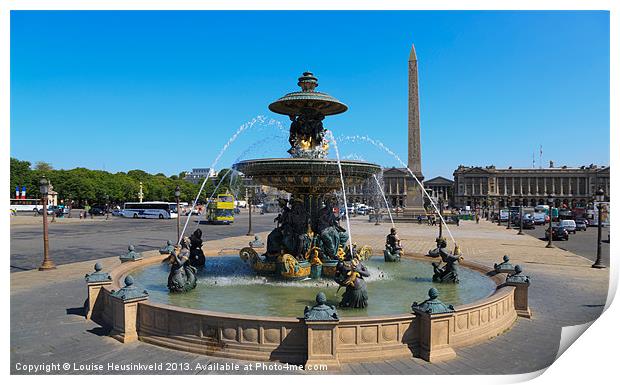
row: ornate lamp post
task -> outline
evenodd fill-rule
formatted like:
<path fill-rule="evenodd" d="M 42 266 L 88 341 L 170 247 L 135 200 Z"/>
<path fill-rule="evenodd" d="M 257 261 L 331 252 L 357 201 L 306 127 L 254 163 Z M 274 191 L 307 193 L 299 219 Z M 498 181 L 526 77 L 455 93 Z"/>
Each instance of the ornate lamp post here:
<path fill-rule="evenodd" d="M 108 220 L 109 218 L 109 195 L 107 194 L 106 193 L 104 197 L 105 199 L 106 204 L 105 207 L 106 211 L 106 215 L 105 219 Z"/>
<path fill-rule="evenodd" d="M 443 237 L 442 236 L 442 230 L 443 206 L 443 200 L 441 196 L 438 198 L 439 212 L 440 217 L 439 220 L 439 238 Z"/>
<path fill-rule="evenodd" d="M 249 236 L 253 236 L 254 234 L 252 230 L 252 198 L 249 193 L 249 190 L 246 186 L 246 197 L 248 204 L 249 208 L 248 225 L 248 231 L 246 235 Z"/>
<path fill-rule="evenodd" d="M 497 222 L 497 226 L 501 226 L 501 207 L 499 199 L 497 207 L 498 205 L 497 215 L 498 213 Z"/>
<path fill-rule="evenodd" d="M 507 204 L 508 212 L 507 229 L 511 229 L 511 212 L 510 207 L 508 202 L 511 198 L 511 196 L 509 194 Z"/>
<path fill-rule="evenodd" d="M 553 247 L 552 240 L 552 225 L 553 213 L 554 201 L 554 197 L 553 193 L 548 195 L 549 212 L 549 216 L 548 237 L 548 243 L 546 246 L 547 248 L 551 248 Z"/>
<path fill-rule="evenodd" d="M 602 210 L 603 206 L 602 202 L 604 199 L 604 191 L 600 187 L 596 193 L 595 198 L 598 203 L 598 223 L 597 228 L 598 226 L 597 245 L 597 257 L 595 262 L 592 266 L 592 268 L 597 268 L 599 269 L 607 267 L 602 264 L 601 255 L 601 247 L 602 243 L 601 239 L 602 235 Z"/>
<path fill-rule="evenodd" d="M 177 220 L 177 244 L 180 244 L 180 214 L 181 216 L 180 210 L 180 206 L 179 202 L 181 193 L 180 191 L 180 187 L 178 184 L 175 189 L 174 194 L 176 202 Z"/>
<path fill-rule="evenodd" d="M 139 190 L 138 194 L 139 202 L 142 203 L 144 196 L 143 190 L 143 186 L 142 182 L 139 182 Z"/>
<path fill-rule="evenodd" d="M 519 216 L 519 230 L 518 235 L 523 235 L 523 197 L 520 197 Z"/>
<path fill-rule="evenodd" d="M 56 267 L 52 260 L 49 257 L 49 247 L 48 232 L 47 211 L 48 198 L 49 186 L 49 181 L 43 176 L 40 181 L 40 191 L 42 196 L 43 208 L 43 228 L 44 258 L 39 270 L 48 270 L 55 269 Z"/>

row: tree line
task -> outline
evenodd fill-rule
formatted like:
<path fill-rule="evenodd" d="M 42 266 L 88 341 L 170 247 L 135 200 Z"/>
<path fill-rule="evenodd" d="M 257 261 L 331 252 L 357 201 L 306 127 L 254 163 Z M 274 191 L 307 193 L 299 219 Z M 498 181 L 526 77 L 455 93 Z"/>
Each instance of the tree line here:
<path fill-rule="evenodd" d="M 37 162 L 33 167 L 31 162 L 10 158 L 10 196 L 14 197 L 16 187 L 26 186 L 27 198 L 41 198 L 39 182 L 44 175 L 53 186 L 53 190 L 58 193 L 58 201 L 72 202 L 74 207 L 82 207 L 87 203 L 91 205 L 120 204 L 131 201 L 138 201 L 139 186 L 142 181 L 143 201 L 160 201 L 175 202 L 174 194 L 176 186 L 180 187 L 180 201 L 192 203 L 199 191 L 201 184 L 194 184 L 183 179 L 186 173 L 182 172 L 178 175 L 150 174 L 142 170 L 133 170 L 126 172 L 111 173 L 103 170 L 91 170 L 86 168 L 62 169 L 56 170 L 47 162 Z M 239 199 L 243 199 L 245 193 L 242 180 L 237 173 L 228 169 L 222 169 L 217 176 L 208 180 L 198 202 L 204 204 L 219 183 L 217 193 L 231 192 Z"/>

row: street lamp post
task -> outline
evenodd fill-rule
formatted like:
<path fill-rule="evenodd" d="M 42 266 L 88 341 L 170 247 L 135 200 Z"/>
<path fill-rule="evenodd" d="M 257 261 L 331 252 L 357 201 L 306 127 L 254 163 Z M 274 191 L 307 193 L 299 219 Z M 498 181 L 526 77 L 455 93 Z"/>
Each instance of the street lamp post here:
<path fill-rule="evenodd" d="M 106 193 L 105 198 L 106 204 L 105 209 L 106 207 L 106 215 L 105 219 L 108 220 L 109 218 L 109 197 Z"/>
<path fill-rule="evenodd" d="M 518 235 L 523 235 L 523 197 L 520 197 L 519 216 L 519 230 Z"/>
<path fill-rule="evenodd" d="M 442 222 L 443 216 L 443 200 L 440 195 L 438 200 L 439 208 L 439 217 L 440 215 L 439 222 L 439 238 L 443 237 L 442 236 L 442 226 L 443 220 Z"/>
<path fill-rule="evenodd" d="M 180 214 L 181 216 L 180 209 L 180 205 L 179 203 L 181 191 L 180 193 L 180 186 L 177 185 L 175 189 L 174 194 L 176 202 L 177 220 L 177 244 L 180 244 Z"/>
<path fill-rule="evenodd" d="M 551 248 L 553 247 L 552 240 L 552 222 L 553 216 L 554 198 L 553 194 L 549 194 L 548 196 L 549 212 L 549 216 L 548 237 L 548 243 L 546 246 L 547 248 Z"/>
<path fill-rule="evenodd" d="M 250 195 L 249 194 L 249 190 L 250 189 L 246 188 L 246 198 L 249 206 L 249 210 L 248 215 L 249 213 L 248 220 L 248 231 L 246 235 L 249 236 L 253 236 L 254 234 L 252 230 L 252 199 Z"/>
<path fill-rule="evenodd" d="M 508 202 L 507 200 L 508 214 L 507 227 L 505 228 L 510 229 L 511 229 L 511 212 L 510 207 Z M 509 195 L 508 199 L 509 201 L 511 197 Z"/>
<path fill-rule="evenodd" d="M 601 250 L 602 244 L 602 217 L 601 215 L 603 206 L 602 202 L 604 199 L 604 192 L 602 188 L 598 188 L 600 189 L 596 192 L 596 200 L 598 203 L 598 221 L 597 228 L 598 226 L 597 245 L 597 257 L 595 262 L 592 266 L 592 268 L 596 268 L 600 269 L 602 268 L 606 268 L 606 266 L 602 264 L 602 259 L 601 261 L 602 254 Z"/>
<path fill-rule="evenodd" d="M 497 226 L 501 226 L 501 208 L 502 210 L 499 200 L 498 201 L 498 206 L 497 215 L 498 213 L 497 222 Z"/>
<path fill-rule="evenodd" d="M 49 184 L 48 180 L 43 176 L 40 181 L 40 191 L 42 196 L 43 208 L 43 240 L 44 246 L 43 250 L 44 254 L 44 258 L 39 270 L 48 270 L 55 269 L 56 267 L 52 260 L 49 257 L 49 245 L 48 232 L 47 211 Z"/>

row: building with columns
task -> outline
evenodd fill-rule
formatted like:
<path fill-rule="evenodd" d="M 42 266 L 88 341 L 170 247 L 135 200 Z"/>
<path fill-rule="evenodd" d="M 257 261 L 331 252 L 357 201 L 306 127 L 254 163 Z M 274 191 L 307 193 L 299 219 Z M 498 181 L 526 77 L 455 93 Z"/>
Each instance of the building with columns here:
<path fill-rule="evenodd" d="M 555 167 L 551 161 L 549 168 L 516 168 L 498 169 L 494 166 L 478 167 L 459 166 L 454 172 L 454 204 L 458 207 L 502 207 L 519 205 L 532 206 L 540 204 L 547 204 L 548 196 L 552 193 L 556 206 L 565 205 L 569 207 L 585 207 L 592 199 L 598 188 L 602 187 L 608 201 L 610 194 L 610 168 L 593 165 L 577 167 Z"/>
<path fill-rule="evenodd" d="M 407 193 L 411 190 L 409 184 L 413 183 L 417 185 L 414 179 L 411 178 L 406 168 L 400 168 L 392 167 L 383 169 L 382 176 L 378 176 L 378 181 L 381 186 L 386 199 L 391 208 L 407 208 Z M 347 198 L 348 202 L 357 202 L 375 206 L 383 207 L 385 203 L 374 178 L 370 178 L 361 185 L 350 186 L 346 186 Z M 425 190 L 436 200 L 441 197 L 445 205 L 452 205 L 453 181 L 443 177 L 439 176 L 428 180 L 424 181 Z"/>
<path fill-rule="evenodd" d="M 444 202 L 444 205 L 451 206 L 453 205 L 453 188 L 454 182 L 451 180 L 440 176 L 424 181 L 424 185 L 425 189 L 434 200 L 437 201 L 440 199 Z"/>

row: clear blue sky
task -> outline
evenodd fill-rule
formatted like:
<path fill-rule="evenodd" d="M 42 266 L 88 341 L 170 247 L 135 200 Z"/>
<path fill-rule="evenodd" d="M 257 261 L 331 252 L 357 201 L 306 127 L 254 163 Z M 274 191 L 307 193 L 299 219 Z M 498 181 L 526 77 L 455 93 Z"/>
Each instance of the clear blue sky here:
<path fill-rule="evenodd" d="M 458 164 L 530 167 L 542 143 L 544 163 L 554 159 L 556 165 L 609 164 L 609 13 L 603 12 L 149 12 L 11 12 L 11 156 L 24 160 L 50 162 L 56 168 L 84 167 L 120 171 L 138 169 L 170 175 L 196 167 L 208 167 L 226 141 L 240 125 L 259 114 L 278 119 L 288 128 L 288 118 L 271 113 L 266 106 L 283 94 L 297 89 L 297 76 L 309 69 L 319 78 L 319 90 L 330 93 L 348 105 L 350 110 L 323 123 L 337 135 L 368 135 L 385 143 L 405 160 L 407 156 L 407 61 L 411 44 L 415 44 L 419 62 L 423 171 L 427 179 L 439 175 L 450 177 Z M 228 166 L 239 157 L 288 156 L 286 134 L 251 147 L 252 143 L 278 133 L 275 128 L 245 131 L 224 155 L 217 169 Z M 396 160 L 368 145 L 341 143 L 341 156 L 356 156 L 388 166 L 397 165 Z"/>

